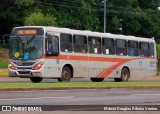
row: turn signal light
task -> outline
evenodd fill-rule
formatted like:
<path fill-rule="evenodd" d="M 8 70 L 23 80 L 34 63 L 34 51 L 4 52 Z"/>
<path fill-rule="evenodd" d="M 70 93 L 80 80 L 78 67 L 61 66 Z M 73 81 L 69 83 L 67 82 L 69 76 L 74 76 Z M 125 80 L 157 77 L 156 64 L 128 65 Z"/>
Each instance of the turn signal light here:
<path fill-rule="evenodd" d="M 9 69 L 14 70 L 16 70 L 15 66 L 11 63 L 9 61 L 8 65 Z"/>
<path fill-rule="evenodd" d="M 33 70 L 38 70 L 42 67 L 43 63 L 44 62 L 40 62 L 36 64 L 32 69 Z"/>

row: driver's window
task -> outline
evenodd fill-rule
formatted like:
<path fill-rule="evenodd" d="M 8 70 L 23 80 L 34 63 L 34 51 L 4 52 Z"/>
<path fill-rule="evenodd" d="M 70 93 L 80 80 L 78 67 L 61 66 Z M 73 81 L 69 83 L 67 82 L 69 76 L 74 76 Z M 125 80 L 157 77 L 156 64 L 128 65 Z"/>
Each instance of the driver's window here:
<path fill-rule="evenodd" d="M 58 46 L 59 46 L 58 43 L 58 37 L 54 36 L 49 36 L 48 39 L 48 52 L 50 53 L 54 52 L 58 52 L 59 51 Z"/>

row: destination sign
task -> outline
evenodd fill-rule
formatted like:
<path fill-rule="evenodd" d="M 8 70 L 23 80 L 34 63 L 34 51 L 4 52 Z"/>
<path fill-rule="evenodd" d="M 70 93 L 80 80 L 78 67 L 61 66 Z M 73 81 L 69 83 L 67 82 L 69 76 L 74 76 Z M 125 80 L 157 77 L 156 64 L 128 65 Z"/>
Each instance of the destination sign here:
<path fill-rule="evenodd" d="M 25 28 L 14 28 L 11 33 L 11 36 L 16 36 L 19 35 L 17 36 L 22 35 L 24 36 L 29 35 L 44 35 L 44 29 L 42 28 L 29 28 L 23 27 Z"/>
<path fill-rule="evenodd" d="M 27 34 L 25 35 L 30 34 L 28 35 L 35 34 L 33 35 L 37 34 L 37 30 L 17 30 L 17 34 Z"/>

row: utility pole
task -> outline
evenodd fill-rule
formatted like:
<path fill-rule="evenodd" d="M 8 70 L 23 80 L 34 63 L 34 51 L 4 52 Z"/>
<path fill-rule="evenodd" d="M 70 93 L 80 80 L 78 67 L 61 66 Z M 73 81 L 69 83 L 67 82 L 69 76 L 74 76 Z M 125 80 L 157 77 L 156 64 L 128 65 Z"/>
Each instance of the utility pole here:
<path fill-rule="evenodd" d="M 104 34 L 106 31 L 106 0 L 102 1 L 104 2 Z"/>

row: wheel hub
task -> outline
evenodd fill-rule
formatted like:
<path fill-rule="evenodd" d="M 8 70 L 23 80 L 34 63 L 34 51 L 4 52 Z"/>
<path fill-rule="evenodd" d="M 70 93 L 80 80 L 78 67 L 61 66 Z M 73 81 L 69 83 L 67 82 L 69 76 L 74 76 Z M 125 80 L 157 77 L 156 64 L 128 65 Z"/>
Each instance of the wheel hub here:
<path fill-rule="evenodd" d="M 67 79 L 69 75 L 68 71 L 64 71 L 63 74 L 64 79 Z"/>

